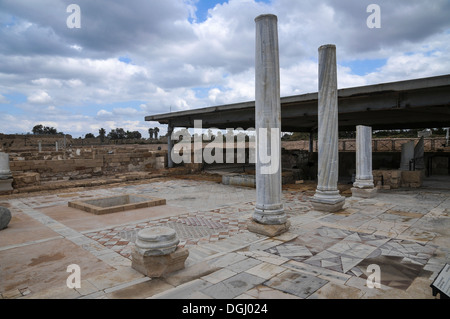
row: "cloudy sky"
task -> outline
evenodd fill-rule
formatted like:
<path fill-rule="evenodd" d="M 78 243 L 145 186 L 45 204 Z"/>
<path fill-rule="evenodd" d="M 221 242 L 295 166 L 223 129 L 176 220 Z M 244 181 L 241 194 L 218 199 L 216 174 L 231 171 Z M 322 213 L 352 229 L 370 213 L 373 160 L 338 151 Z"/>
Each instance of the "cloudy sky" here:
<path fill-rule="evenodd" d="M 146 138 L 148 128 L 160 125 L 155 122 L 144 122 L 145 115 L 254 100 L 254 59 L 255 17 L 266 12 L 278 15 L 278 23 L 281 75 L 281 96 L 287 96 L 317 91 L 317 50 L 320 45 L 331 43 L 337 45 L 338 83 L 339 88 L 450 74 L 450 0 L 338 0 L 72 0 L 0 0 L 0 133 L 28 133 L 37 124 L 52 126 L 77 138 L 91 132 L 98 136 L 98 130 L 103 127 L 107 131 L 119 127 L 132 131 L 139 130 Z M 367 19 L 372 13 L 366 11 L 368 4 L 377 3 L 381 11 L 381 28 L 368 28 Z M 68 28 L 67 21 L 73 12 L 66 9 L 72 2 L 80 7 L 80 28 Z M 166 132 L 166 126 L 160 126 L 162 134 Z"/>

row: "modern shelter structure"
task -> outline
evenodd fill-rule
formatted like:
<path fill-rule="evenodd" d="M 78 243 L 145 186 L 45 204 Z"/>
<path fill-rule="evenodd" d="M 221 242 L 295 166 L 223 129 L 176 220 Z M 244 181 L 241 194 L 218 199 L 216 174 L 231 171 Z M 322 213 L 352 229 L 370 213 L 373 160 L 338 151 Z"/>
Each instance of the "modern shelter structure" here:
<path fill-rule="evenodd" d="M 371 126 L 373 130 L 450 127 L 450 74 L 439 76 L 340 89 L 338 91 L 338 126 L 340 131 L 349 130 L 355 130 L 357 125 Z M 146 116 L 145 121 L 154 121 L 174 127 L 194 128 L 194 120 L 202 120 L 203 128 L 213 127 L 218 129 L 239 128 L 255 128 L 255 101 L 247 101 L 238 103 Z M 318 124 L 318 92 L 280 98 L 281 110 L 281 131 L 286 132 L 309 132 L 317 130 Z"/>

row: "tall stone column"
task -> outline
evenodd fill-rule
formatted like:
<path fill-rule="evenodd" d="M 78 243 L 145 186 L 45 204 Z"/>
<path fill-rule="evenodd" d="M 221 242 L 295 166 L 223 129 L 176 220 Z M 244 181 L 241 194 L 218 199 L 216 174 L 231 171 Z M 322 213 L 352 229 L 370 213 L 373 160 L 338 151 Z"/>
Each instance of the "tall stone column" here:
<path fill-rule="evenodd" d="M 345 200 L 339 193 L 337 186 L 339 169 L 338 160 L 338 103 L 337 80 L 336 53 L 336 49 L 335 45 L 324 45 L 319 48 L 319 81 L 318 104 L 318 183 L 316 192 L 311 201 L 314 209 L 322 211 L 332 212 L 340 210 L 343 207 Z"/>
<path fill-rule="evenodd" d="M 372 171 L 372 128 L 370 127 L 360 125 L 356 127 L 356 178 L 351 190 L 354 197 L 370 198 L 374 196 L 377 190 L 374 187 Z"/>
<path fill-rule="evenodd" d="M 280 92 L 279 59 L 277 25 L 277 16 L 270 14 L 255 17 L 256 29 L 255 79 L 255 127 L 257 136 L 256 185 L 256 205 L 253 217 L 253 221 L 248 224 L 248 230 L 268 236 L 275 236 L 287 230 L 290 224 L 284 211 L 282 200 L 281 181 L 281 115 Z"/>
<path fill-rule="evenodd" d="M 171 155 L 173 147 L 172 135 L 173 131 L 173 127 L 170 122 L 168 125 L 168 168 L 172 168 L 173 166 L 173 161 Z"/>

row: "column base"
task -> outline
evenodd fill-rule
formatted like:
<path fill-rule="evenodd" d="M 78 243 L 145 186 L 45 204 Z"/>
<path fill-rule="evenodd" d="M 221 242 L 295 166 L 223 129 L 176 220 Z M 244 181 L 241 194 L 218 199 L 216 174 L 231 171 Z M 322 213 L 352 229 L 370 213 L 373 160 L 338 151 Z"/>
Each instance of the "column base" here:
<path fill-rule="evenodd" d="M 338 211 L 342 209 L 345 202 L 345 197 L 339 195 L 339 191 L 328 191 L 330 192 L 316 190 L 316 194 L 310 199 L 312 205 L 315 210 L 327 212 L 334 212 Z"/>
<path fill-rule="evenodd" d="M 185 248 L 178 248 L 173 252 L 167 255 L 153 256 L 144 256 L 135 249 L 133 249 L 132 254 L 132 268 L 145 275 L 149 277 L 161 277 L 168 274 L 178 270 L 184 269 L 185 265 L 185 261 L 189 255 L 189 251 Z"/>
<path fill-rule="evenodd" d="M 256 207 L 254 212 L 253 215 L 253 220 L 259 223 L 267 225 L 278 225 L 286 223 L 287 219 L 287 215 L 284 211 L 283 207 L 280 203 L 280 205 L 274 205 L 273 204 L 274 208 L 264 209 L 258 208 L 258 206 Z"/>
<path fill-rule="evenodd" d="M 364 188 L 352 187 L 351 189 L 353 198 L 354 197 L 365 198 L 371 198 L 375 196 L 377 192 L 377 189 L 375 188 Z"/>
<path fill-rule="evenodd" d="M 353 187 L 362 189 L 364 188 L 371 189 L 369 188 L 374 188 L 373 178 L 371 179 L 363 180 L 356 178 L 355 182 L 353 183 Z"/>
<path fill-rule="evenodd" d="M 13 180 L 12 178 L 10 179 L 0 179 L 0 193 L 1 195 L 5 195 L 12 194 L 13 190 L 12 184 Z"/>
<path fill-rule="evenodd" d="M 282 224 L 263 224 L 258 222 L 254 220 L 250 220 L 247 224 L 247 229 L 251 232 L 266 236 L 271 237 L 277 236 L 287 231 L 288 231 L 289 228 L 291 224 L 288 220 L 284 223 Z"/>

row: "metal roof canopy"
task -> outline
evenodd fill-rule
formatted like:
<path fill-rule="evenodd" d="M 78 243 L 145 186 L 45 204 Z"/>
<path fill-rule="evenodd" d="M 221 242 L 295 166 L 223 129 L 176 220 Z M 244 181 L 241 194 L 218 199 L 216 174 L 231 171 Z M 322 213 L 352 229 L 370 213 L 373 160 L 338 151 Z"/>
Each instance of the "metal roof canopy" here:
<path fill-rule="evenodd" d="M 371 126 L 374 130 L 397 129 L 428 128 L 450 127 L 450 74 L 447 75 L 349 88 L 338 90 L 339 130 L 355 130 L 356 125 L 364 125 Z M 240 128 L 244 129 L 253 128 L 255 124 L 255 101 L 245 102 L 148 116 L 144 117 L 146 121 L 157 121 L 161 124 L 170 124 L 176 127 L 194 128 L 194 120 L 202 120 L 202 128 L 235 129 Z M 308 132 L 317 129 L 318 121 L 318 92 L 285 97 L 281 98 L 281 116 L 282 132 Z"/>

